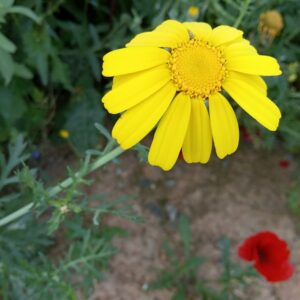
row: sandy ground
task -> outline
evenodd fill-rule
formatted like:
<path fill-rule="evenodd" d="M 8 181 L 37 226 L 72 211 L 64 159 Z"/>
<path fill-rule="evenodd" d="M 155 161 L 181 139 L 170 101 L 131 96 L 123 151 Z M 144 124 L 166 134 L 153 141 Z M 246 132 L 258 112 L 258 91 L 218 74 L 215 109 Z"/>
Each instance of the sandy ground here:
<path fill-rule="evenodd" d="M 108 273 L 105 281 L 96 284 L 94 293 L 90 300 L 170 300 L 173 292 L 169 290 L 146 292 L 143 287 L 157 276 L 158 272 L 168 263 L 162 245 L 165 240 L 178 241 L 178 235 L 172 219 L 182 212 L 190 218 L 193 240 L 193 250 L 195 254 L 206 257 L 208 262 L 201 269 L 199 275 L 206 279 L 215 279 L 220 269 L 218 243 L 225 235 L 232 242 L 232 256 L 236 260 L 236 248 L 241 241 L 248 236 L 262 230 L 271 230 L 276 232 L 283 238 L 287 240 L 292 250 L 292 260 L 298 270 L 300 258 L 300 239 L 293 220 L 287 209 L 287 192 L 292 184 L 291 175 L 294 166 L 282 170 L 279 166 L 279 162 L 283 155 L 253 150 L 251 146 L 244 145 L 231 157 L 222 161 L 214 158 L 206 165 L 188 165 L 180 161 L 173 170 L 167 173 L 138 161 L 136 154 L 131 152 L 122 155 L 117 164 L 109 164 L 91 176 L 95 181 L 88 193 L 108 192 L 113 197 L 125 194 L 135 196 L 133 210 L 144 218 L 146 222 L 142 225 L 118 218 L 112 217 L 107 220 L 108 225 L 124 227 L 130 235 L 125 238 L 115 238 L 114 243 L 120 252 L 111 260 L 111 273 Z M 300 275 L 298 271 L 289 282 L 273 285 L 266 283 L 263 279 L 250 281 L 250 291 L 240 291 L 241 299 L 270 300 L 300 300 Z M 192 298 L 188 300 L 199 300 Z"/>

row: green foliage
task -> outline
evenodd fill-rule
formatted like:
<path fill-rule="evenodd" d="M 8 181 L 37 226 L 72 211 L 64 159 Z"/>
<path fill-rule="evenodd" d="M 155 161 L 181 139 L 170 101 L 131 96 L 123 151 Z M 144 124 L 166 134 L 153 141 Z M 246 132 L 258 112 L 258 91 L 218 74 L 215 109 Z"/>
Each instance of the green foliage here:
<path fill-rule="evenodd" d="M 289 191 L 288 198 L 288 205 L 291 212 L 296 215 L 300 216 L 300 192 L 299 188 L 294 187 L 294 188 Z"/>
<path fill-rule="evenodd" d="M 0 32 L 0 72 L 2 75 L 5 85 L 8 85 L 14 75 L 23 76 L 31 77 L 31 73 L 26 67 L 25 65 L 15 62 L 12 56 L 12 53 L 16 53 L 17 47 L 4 33 Z M 40 23 L 41 20 L 39 18 L 32 10 L 24 6 L 14 5 L 14 1 L 7 0 L 3 0 L 0 4 L 0 25 L 7 22 L 7 18 L 12 14 L 18 14 L 30 18 L 33 22 Z"/>
<path fill-rule="evenodd" d="M 104 113 L 101 107 L 99 99 L 100 99 L 100 95 L 95 89 L 91 89 L 86 91 L 82 93 L 84 94 L 79 96 L 79 100 L 69 105 L 69 106 L 66 112 L 66 120 L 63 128 L 67 129 L 70 133 L 70 140 L 80 154 L 84 153 L 86 149 L 91 149 L 98 144 L 99 139 L 99 135 L 93 123 L 99 122 L 103 119 Z"/>
<path fill-rule="evenodd" d="M 13 172 L 13 171 L 16 167 L 17 166 L 22 163 L 27 159 L 28 159 L 29 155 L 24 153 L 24 152 L 26 145 L 24 141 L 22 136 L 18 136 L 15 141 L 11 142 L 8 146 L 8 156 L 7 160 L 4 154 L 0 152 L 0 168 L 1 166 L 0 173 L 1 174 L 0 181 L 0 191 L 6 186 L 10 184 L 12 184 L 18 182 L 18 177 L 11 173 Z"/>
<path fill-rule="evenodd" d="M 25 164 L 29 157 L 22 136 L 18 136 L 9 145 L 7 151 L 0 152 L 0 218 L 0 282 L 0 299 L 28 299 L 33 300 L 46 299 L 77 299 L 80 292 L 87 297 L 92 292 L 94 281 L 102 279 L 107 269 L 109 258 L 116 253 L 116 249 L 112 246 L 111 241 L 114 236 L 119 235 L 124 236 L 126 232 L 120 228 L 110 228 L 101 221 L 104 216 L 109 214 L 139 222 L 143 220 L 132 212 L 131 198 L 121 197 L 111 200 L 105 195 L 101 194 L 90 197 L 82 191 L 83 185 L 91 184 L 90 180 L 85 179 L 86 174 L 96 166 L 104 163 L 109 152 L 88 153 L 77 171 L 68 170 L 69 177 L 54 187 L 46 188 L 44 183 L 37 179 L 37 172 Z"/>
<path fill-rule="evenodd" d="M 189 222 L 186 216 L 181 215 L 179 219 L 178 229 L 180 235 L 181 245 L 174 245 L 174 248 L 166 241 L 164 245 L 165 251 L 169 259 L 169 265 L 166 269 L 162 270 L 157 279 L 149 284 L 149 290 L 164 289 L 166 288 L 175 290 L 171 300 L 180 300 L 195 299 L 199 297 L 204 300 L 236 300 L 241 299 L 235 293 L 237 286 L 242 287 L 246 285 L 246 279 L 257 275 L 255 271 L 252 267 L 242 268 L 237 264 L 232 262 L 230 255 L 230 241 L 226 238 L 220 241 L 221 259 L 223 270 L 219 277 L 213 285 L 218 285 L 218 289 L 211 287 L 211 282 L 206 282 L 205 279 L 199 277 L 198 273 L 200 269 L 205 263 L 207 259 L 191 254 L 192 239 Z"/>
<path fill-rule="evenodd" d="M 104 113 L 100 103 L 101 96 L 100 89 L 95 87 L 100 80 L 100 52 L 106 46 L 99 40 L 103 30 L 109 31 L 103 24 L 97 24 L 88 20 L 88 14 L 93 7 L 86 0 L 86 4 L 60 0 L 48 2 L 36 0 L 19 1 L 20 3 L 12 1 L 4 2 L 0 8 L 1 25 L 0 30 L 0 73 L 2 77 L 0 81 L 0 95 L 1 99 L 0 120 L 1 132 L 0 141 L 5 141 L 16 132 L 27 132 L 36 143 L 41 137 L 50 136 L 56 141 L 60 129 L 65 127 L 70 130 L 73 147 L 78 154 L 83 155 L 85 150 L 95 146 L 98 142 L 93 124 L 95 122 L 102 122 Z M 105 17 L 106 13 L 100 13 L 99 17 Z"/>
<path fill-rule="evenodd" d="M 89 230 L 79 225 L 77 218 L 75 224 L 72 220 L 67 224 L 71 229 L 65 234 L 74 235 L 72 244 L 66 246 L 66 253 L 59 258 L 51 258 L 47 257 L 46 247 L 55 245 L 53 239 L 45 235 L 46 228 L 42 226 L 41 228 L 35 224 L 28 225 L 27 230 L 21 229 L 12 229 L 2 232 L 0 241 L 3 246 L 0 251 L 2 257 L 7 258 L 0 263 L 2 267 L 0 272 L 1 286 L 1 294 L 4 299 L 78 299 L 74 287 L 75 284 L 78 289 L 82 288 L 87 296 L 90 293 L 93 286 L 93 280 L 102 278 L 104 269 L 106 268 L 108 260 L 115 252 L 108 238 L 98 230 Z M 15 244 L 15 239 L 21 242 Z M 71 238 L 66 241 L 71 243 Z M 30 235 L 34 234 L 34 240 Z M 59 262 L 54 262 L 55 259 Z"/>

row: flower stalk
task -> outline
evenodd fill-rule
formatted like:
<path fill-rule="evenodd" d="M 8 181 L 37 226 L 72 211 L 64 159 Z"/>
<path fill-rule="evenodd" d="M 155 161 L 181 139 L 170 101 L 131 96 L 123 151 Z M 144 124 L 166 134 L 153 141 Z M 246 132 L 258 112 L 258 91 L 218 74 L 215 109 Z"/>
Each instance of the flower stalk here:
<path fill-rule="evenodd" d="M 105 155 L 99 158 L 93 162 L 85 169 L 83 175 L 81 171 L 75 173 L 75 177 L 86 176 L 97 169 L 101 167 L 107 163 L 120 155 L 124 151 L 121 147 L 117 147 Z M 5 217 L 0 220 L 0 227 L 4 226 L 28 213 L 32 208 L 35 204 L 32 202 L 28 204 L 17 210 Z M 64 180 L 53 187 L 48 189 L 49 197 L 53 197 L 72 184 L 74 180 L 72 177 L 69 177 Z"/>
<path fill-rule="evenodd" d="M 245 0 L 241 8 L 240 13 L 233 26 L 233 27 L 238 28 L 241 23 L 247 11 L 250 4 L 251 0 Z"/>

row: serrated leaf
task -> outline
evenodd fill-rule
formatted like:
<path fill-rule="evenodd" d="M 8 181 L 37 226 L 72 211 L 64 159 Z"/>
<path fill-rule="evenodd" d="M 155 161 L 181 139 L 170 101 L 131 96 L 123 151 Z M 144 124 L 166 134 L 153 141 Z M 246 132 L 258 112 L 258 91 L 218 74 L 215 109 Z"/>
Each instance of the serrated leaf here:
<path fill-rule="evenodd" d="M 10 41 L 7 37 L 0 32 L 0 47 L 4 50 L 10 53 L 12 53 L 16 51 L 16 47 L 14 43 Z"/>

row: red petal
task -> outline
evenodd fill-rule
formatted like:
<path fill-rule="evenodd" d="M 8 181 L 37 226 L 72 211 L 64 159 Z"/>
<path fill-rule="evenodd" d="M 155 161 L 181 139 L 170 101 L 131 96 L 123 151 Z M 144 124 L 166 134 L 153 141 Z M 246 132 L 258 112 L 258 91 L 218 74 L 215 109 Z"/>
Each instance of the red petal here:
<path fill-rule="evenodd" d="M 238 252 L 239 257 L 247 261 L 250 261 L 255 260 L 256 256 L 257 256 L 256 249 L 257 243 L 259 238 L 258 235 L 254 235 L 244 241 L 244 243 L 239 247 Z"/>
<path fill-rule="evenodd" d="M 287 261 L 279 265 L 264 264 L 260 263 L 255 265 L 256 270 L 262 275 L 270 282 L 276 282 L 285 281 L 291 278 L 294 273 L 294 266 L 292 265 Z"/>
<path fill-rule="evenodd" d="M 263 232 L 259 234 L 259 240 L 257 244 L 258 252 L 260 251 L 263 252 L 264 256 L 264 262 L 267 262 L 271 264 L 280 264 L 284 261 L 286 261 L 289 259 L 290 253 L 288 246 L 286 242 L 286 241 L 279 239 L 279 237 L 275 234 L 271 232 Z"/>

